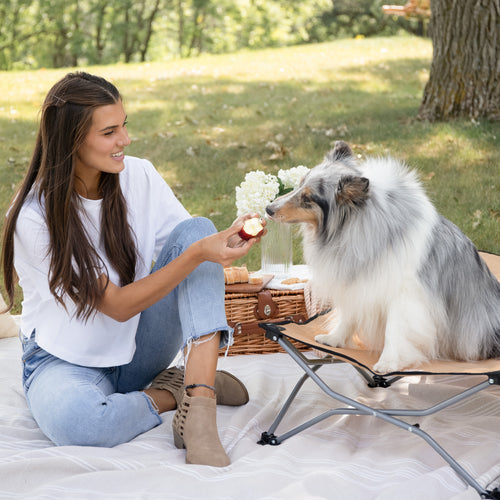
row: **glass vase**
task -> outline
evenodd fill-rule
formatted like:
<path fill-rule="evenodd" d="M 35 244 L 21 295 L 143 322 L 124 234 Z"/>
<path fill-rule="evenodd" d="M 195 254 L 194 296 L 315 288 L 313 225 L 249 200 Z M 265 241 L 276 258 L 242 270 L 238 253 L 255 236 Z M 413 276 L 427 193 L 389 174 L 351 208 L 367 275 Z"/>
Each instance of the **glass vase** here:
<path fill-rule="evenodd" d="M 292 224 L 280 223 L 268 220 L 266 225 L 267 233 L 261 240 L 261 272 L 275 275 L 288 273 L 291 269 L 293 263 Z"/>

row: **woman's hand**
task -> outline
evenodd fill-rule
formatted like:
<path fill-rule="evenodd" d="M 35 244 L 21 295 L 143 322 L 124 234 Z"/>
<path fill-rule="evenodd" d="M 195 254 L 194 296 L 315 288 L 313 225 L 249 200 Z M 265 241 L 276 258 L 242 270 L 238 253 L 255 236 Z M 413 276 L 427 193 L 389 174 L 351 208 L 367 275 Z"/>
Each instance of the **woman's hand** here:
<path fill-rule="evenodd" d="M 250 214 L 246 214 L 239 217 L 233 222 L 231 227 L 238 225 L 239 228 L 238 231 L 239 232 L 243 226 L 245 221 L 252 218 L 259 218 L 261 221 L 264 228 L 267 223 L 266 219 L 262 219 L 258 213 L 252 213 Z M 246 240 L 243 239 L 237 234 L 230 237 L 229 242 L 229 246 L 233 248 L 238 247 L 245 243 Z M 263 230 L 265 231 L 257 238 L 255 238 L 255 243 L 260 242 L 260 237 L 266 234 L 267 230 Z"/>
<path fill-rule="evenodd" d="M 201 256 L 206 260 L 218 263 L 226 267 L 236 260 L 245 256 L 254 244 L 260 242 L 261 237 L 266 234 L 266 229 L 262 235 L 258 237 L 247 240 L 242 239 L 238 234 L 246 220 L 255 217 L 259 217 L 257 213 L 243 215 L 237 218 L 228 229 L 202 239 L 195 243 L 200 245 Z M 265 227 L 266 222 L 262 221 Z"/>

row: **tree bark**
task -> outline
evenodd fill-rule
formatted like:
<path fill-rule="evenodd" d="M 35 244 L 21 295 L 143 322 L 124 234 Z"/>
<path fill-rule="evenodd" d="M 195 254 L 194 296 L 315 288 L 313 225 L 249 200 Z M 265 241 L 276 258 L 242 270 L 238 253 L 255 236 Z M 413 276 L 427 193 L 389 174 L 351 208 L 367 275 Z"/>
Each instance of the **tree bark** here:
<path fill-rule="evenodd" d="M 500 0 L 431 0 L 431 11 L 433 56 L 429 79 L 424 90 L 423 98 L 419 112 L 419 118 L 430 121 L 443 120 L 455 117 L 479 118 L 483 117 L 500 121 Z"/>
<path fill-rule="evenodd" d="M 97 4 L 95 12 L 96 12 L 95 31 L 94 40 L 95 42 L 96 60 L 98 64 L 102 63 L 105 46 L 105 36 L 104 32 L 105 18 L 106 6 L 107 2 L 103 2 Z"/>
<path fill-rule="evenodd" d="M 181 0 L 177 0 L 178 23 L 178 52 L 180 57 L 183 58 L 184 33 L 184 13 L 182 4 Z"/>
<path fill-rule="evenodd" d="M 122 51 L 124 56 L 125 63 L 130 63 L 132 58 L 133 52 L 133 36 L 130 18 L 130 12 L 132 8 L 132 1 L 127 1 L 123 7 L 124 11 L 124 18 L 123 47 Z"/>
<path fill-rule="evenodd" d="M 147 19 L 146 31 L 140 52 L 141 52 L 141 62 L 145 62 L 147 53 L 149 46 L 150 41 L 153 33 L 153 24 L 160 7 L 160 0 L 156 0 L 153 6 L 150 14 Z"/>

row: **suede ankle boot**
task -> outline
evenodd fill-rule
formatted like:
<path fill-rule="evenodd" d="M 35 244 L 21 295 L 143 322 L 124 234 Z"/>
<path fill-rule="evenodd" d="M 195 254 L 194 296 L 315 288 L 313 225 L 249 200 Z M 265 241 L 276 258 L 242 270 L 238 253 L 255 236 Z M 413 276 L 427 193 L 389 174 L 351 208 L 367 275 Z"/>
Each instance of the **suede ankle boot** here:
<path fill-rule="evenodd" d="M 204 397 L 191 397 L 184 391 L 181 403 L 178 407 L 172 423 L 175 447 L 186 449 L 186 463 L 223 467 L 229 465 L 230 461 L 219 439 L 216 422 L 216 403 L 215 399 Z"/>
<path fill-rule="evenodd" d="M 249 401 L 249 397 L 247 389 L 241 381 L 233 375 L 225 371 L 217 371 L 215 377 L 215 388 L 217 405 L 240 406 L 245 404 Z M 151 388 L 158 389 L 167 390 L 172 393 L 176 401 L 178 408 L 182 399 L 184 390 L 184 371 L 176 367 L 172 367 L 161 372 L 152 382 Z"/>

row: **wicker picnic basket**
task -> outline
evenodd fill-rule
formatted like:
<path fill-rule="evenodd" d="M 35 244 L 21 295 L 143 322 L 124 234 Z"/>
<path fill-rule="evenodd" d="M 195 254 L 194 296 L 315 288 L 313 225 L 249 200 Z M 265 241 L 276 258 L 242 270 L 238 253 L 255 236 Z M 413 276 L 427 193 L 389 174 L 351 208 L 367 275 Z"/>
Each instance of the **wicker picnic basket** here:
<path fill-rule="evenodd" d="M 266 338 L 264 330 L 257 325 L 261 322 L 276 322 L 288 320 L 299 322 L 306 320 L 308 316 L 304 296 L 304 290 L 292 290 L 288 291 L 264 289 L 256 293 L 235 293 L 225 292 L 225 303 L 226 315 L 229 323 L 234 329 L 234 344 L 229 348 L 228 355 L 257 354 L 265 354 L 283 351 L 277 343 Z"/>

